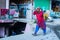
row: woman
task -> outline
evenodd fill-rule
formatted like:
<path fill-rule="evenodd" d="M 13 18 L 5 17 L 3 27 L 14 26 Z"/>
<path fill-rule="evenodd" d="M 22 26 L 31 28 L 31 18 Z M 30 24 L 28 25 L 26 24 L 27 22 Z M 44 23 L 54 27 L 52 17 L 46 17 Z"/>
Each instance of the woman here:
<path fill-rule="evenodd" d="M 40 27 L 43 31 L 44 35 L 46 34 L 46 26 L 45 21 L 43 15 L 43 11 L 39 8 L 37 8 L 34 12 L 33 14 L 36 15 L 37 23 L 35 31 L 33 35 L 37 35 L 37 33 Z"/>

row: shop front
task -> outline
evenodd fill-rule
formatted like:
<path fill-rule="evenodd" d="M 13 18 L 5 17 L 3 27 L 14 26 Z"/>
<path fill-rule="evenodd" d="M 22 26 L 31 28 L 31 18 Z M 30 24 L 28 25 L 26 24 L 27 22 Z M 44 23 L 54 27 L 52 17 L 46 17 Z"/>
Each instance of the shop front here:
<path fill-rule="evenodd" d="M 12 33 L 15 31 L 15 33 L 17 33 L 18 34 L 21 33 L 21 31 L 24 31 L 25 27 L 28 20 L 31 20 L 32 19 L 32 3 L 31 0 L 28 1 L 28 0 L 6 0 L 4 2 L 2 1 L 1 4 L 4 4 L 4 5 L 2 5 L 2 7 L 0 7 L 0 20 L 1 22 L 0 23 L 1 25 L 0 26 L 2 26 L 0 31 L 1 33 L 4 33 L 0 35 L 0 37 L 5 37 L 5 34 L 7 34 L 7 37 L 8 35 L 12 35 Z M 13 27 L 12 27 L 12 24 L 13 24 Z M 1 6 L 1 5 L 0 5 Z M 5 6 L 4 5 L 5 5 Z M 12 28 L 13 28 L 13 29 Z M 11 29 L 12 29 L 12 30 Z M 9 34 L 10 33 L 10 34 Z"/>

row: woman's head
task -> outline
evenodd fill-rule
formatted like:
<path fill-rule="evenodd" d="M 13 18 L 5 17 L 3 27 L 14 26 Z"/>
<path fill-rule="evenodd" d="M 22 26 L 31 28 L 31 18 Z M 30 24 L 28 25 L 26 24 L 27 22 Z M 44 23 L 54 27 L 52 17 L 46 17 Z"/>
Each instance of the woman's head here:
<path fill-rule="evenodd" d="M 40 12 L 38 11 L 42 10 L 38 7 L 36 9 L 36 11 Z"/>

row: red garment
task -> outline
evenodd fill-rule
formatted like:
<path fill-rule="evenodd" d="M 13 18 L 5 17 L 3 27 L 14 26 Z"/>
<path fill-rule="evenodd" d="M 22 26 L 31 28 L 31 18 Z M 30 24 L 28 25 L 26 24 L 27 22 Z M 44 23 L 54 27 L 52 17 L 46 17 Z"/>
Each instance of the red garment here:
<path fill-rule="evenodd" d="M 36 15 L 37 21 L 37 23 L 41 28 L 45 28 L 45 26 L 46 28 L 44 19 L 43 15 L 43 11 L 38 12 L 36 11 L 35 10 L 33 14 Z"/>
<path fill-rule="evenodd" d="M 1 9 L 1 15 L 5 16 L 3 15 L 7 14 L 8 10 L 9 9 Z"/>

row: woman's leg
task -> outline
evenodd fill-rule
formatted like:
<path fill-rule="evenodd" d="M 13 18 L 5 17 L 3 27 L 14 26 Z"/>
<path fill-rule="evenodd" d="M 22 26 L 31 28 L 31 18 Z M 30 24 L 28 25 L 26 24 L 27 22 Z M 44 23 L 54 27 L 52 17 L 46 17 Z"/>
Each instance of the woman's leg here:
<path fill-rule="evenodd" d="M 46 29 L 43 29 L 44 36 L 46 33 Z"/>
<path fill-rule="evenodd" d="M 39 25 L 36 25 L 36 28 L 34 34 L 38 34 L 37 33 L 39 29 Z"/>
<path fill-rule="evenodd" d="M 43 33 L 46 34 L 46 23 L 44 21 L 44 24 Z"/>

